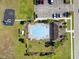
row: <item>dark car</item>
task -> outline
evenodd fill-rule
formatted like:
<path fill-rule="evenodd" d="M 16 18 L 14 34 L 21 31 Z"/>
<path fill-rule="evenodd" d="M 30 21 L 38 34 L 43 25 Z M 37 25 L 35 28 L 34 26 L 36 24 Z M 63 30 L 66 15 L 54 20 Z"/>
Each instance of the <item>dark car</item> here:
<path fill-rule="evenodd" d="M 52 5 L 54 1 L 52 0 L 48 0 L 48 2 L 51 6 Z"/>
<path fill-rule="evenodd" d="M 36 5 L 40 4 L 40 0 L 36 0 Z"/>
<path fill-rule="evenodd" d="M 69 17 L 70 15 L 70 13 L 68 12 L 64 12 L 63 15 L 65 17 Z"/>
<path fill-rule="evenodd" d="M 79 14 L 79 10 L 78 8 L 78 12 Z"/>
<path fill-rule="evenodd" d="M 4 13 L 4 17 L 3 22 L 4 25 L 13 25 L 15 20 L 15 10 L 11 9 L 6 9 Z"/>
<path fill-rule="evenodd" d="M 54 18 L 54 14 L 52 14 L 53 19 Z"/>
<path fill-rule="evenodd" d="M 44 4 L 44 0 L 36 0 L 36 5 L 40 4 Z"/>
<path fill-rule="evenodd" d="M 40 0 L 40 4 L 44 4 L 44 0 Z"/>
<path fill-rule="evenodd" d="M 56 13 L 51 15 L 53 16 L 51 17 L 56 18 L 60 18 L 60 14 L 58 13 Z"/>
<path fill-rule="evenodd" d="M 58 13 L 54 14 L 56 15 L 56 18 L 60 18 L 60 14 Z"/>
<path fill-rule="evenodd" d="M 52 5 L 51 0 L 48 0 L 48 2 L 50 5 L 51 3 Z"/>

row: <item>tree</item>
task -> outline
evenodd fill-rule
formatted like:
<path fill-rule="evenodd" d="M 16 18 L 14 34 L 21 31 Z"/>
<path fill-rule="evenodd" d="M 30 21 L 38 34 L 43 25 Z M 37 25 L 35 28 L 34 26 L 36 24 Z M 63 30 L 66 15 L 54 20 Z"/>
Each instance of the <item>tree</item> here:
<path fill-rule="evenodd" d="M 19 38 L 19 41 L 22 43 L 24 43 L 24 39 L 23 38 Z"/>
<path fill-rule="evenodd" d="M 20 24 L 23 25 L 24 25 L 26 21 L 20 21 Z"/>

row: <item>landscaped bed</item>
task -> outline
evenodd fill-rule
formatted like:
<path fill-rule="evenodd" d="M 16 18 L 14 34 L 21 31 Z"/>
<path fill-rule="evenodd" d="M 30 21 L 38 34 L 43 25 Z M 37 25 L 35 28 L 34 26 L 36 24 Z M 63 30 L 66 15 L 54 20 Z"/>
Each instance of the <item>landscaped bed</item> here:
<path fill-rule="evenodd" d="M 23 56 L 23 59 L 24 58 L 37 59 L 37 58 L 42 59 L 71 59 L 71 42 L 70 44 L 71 40 L 70 41 L 71 37 L 70 39 L 70 33 L 65 34 L 68 36 L 65 38 L 65 41 L 63 41 L 63 45 L 59 45 L 56 49 L 55 47 L 55 51 L 54 49 L 55 53 L 54 55 L 44 56 Z M 34 42 L 35 40 L 31 41 L 30 41 L 27 43 L 31 45 L 29 46 L 29 48 L 30 46 L 29 51 L 33 52 L 40 51 L 38 52 L 42 51 L 44 52 L 47 51 L 45 49 L 47 48 L 44 48 L 43 44 L 43 40 L 41 43 L 40 41 L 40 45 L 38 41 L 37 40 L 35 44 Z M 48 51 L 50 51 L 52 50 L 48 48 Z M 21 58 L 20 59 L 22 58 L 22 55 Z M 43 48 L 42 49 L 42 47 L 43 47 Z M 44 50 L 45 50 L 45 51 L 44 51 Z"/>
<path fill-rule="evenodd" d="M 65 4 L 69 4 L 70 2 L 70 0 L 63 0 Z"/>

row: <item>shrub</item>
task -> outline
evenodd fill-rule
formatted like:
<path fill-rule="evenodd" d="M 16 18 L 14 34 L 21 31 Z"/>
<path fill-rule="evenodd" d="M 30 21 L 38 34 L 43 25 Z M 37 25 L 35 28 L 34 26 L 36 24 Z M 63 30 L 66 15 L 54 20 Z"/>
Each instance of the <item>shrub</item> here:
<path fill-rule="evenodd" d="M 20 24 L 23 25 L 24 25 L 26 21 L 20 21 Z"/>
<path fill-rule="evenodd" d="M 19 41 L 22 43 L 24 43 L 24 39 L 23 38 L 19 38 Z"/>
<path fill-rule="evenodd" d="M 61 41 L 57 41 L 55 44 L 56 49 L 57 48 L 62 45 L 62 42 Z"/>

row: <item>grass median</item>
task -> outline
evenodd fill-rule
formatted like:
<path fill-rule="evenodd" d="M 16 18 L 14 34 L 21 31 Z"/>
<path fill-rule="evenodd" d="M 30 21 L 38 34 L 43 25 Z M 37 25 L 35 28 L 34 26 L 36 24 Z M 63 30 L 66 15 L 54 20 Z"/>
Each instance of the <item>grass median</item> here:
<path fill-rule="evenodd" d="M 70 30 L 70 19 L 68 19 L 67 22 L 67 29 Z"/>

